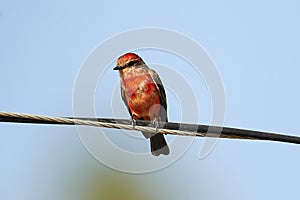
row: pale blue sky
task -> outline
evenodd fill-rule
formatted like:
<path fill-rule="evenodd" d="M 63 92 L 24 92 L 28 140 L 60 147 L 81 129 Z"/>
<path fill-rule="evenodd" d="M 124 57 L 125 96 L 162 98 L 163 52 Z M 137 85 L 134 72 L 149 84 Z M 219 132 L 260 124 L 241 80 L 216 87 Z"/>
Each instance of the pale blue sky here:
<path fill-rule="evenodd" d="M 182 2 L 166 1 L 162 2 L 156 1 L 147 2 L 135 1 L 120 2 L 116 1 L 99 2 L 95 1 L 4 1 L 0 1 L 0 89 L 1 93 L 0 110 L 58 116 L 72 116 L 72 97 L 74 82 L 81 65 L 92 50 L 102 42 L 112 36 L 130 29 L 145 27 L 160 27 L 178 31 L 190 37 L 202 46 L 217 66 L 223 81 L 226 93 L 226 112 L 225 125 L 229 126 L 300 135 L 299 120 L 300 105 L 299 84 L 300 64 L 299 55 L 300 49 L 299 2 L 294 0 L 280 1 L 186 1 Z M 144 175 L 126 175 L 131 181 L 139 183 L 137 187 L 148 192 L 161 192 L 164 199 L 261 199 L 299 199 L 298 191 L 300 176 L 300 147 L 296 145 L 268 142 L 220 140 L 211 154 L 203 160 L 198 159 L 199 147 L 204 139 L 198 138 L 182 158 L 169 167 L 157 172 Z M 91 168 L 104 173 L 110 170 L 94 160 L 81 143 L 75 129 L 71 127 L 7 124 L 0 124 L 0 199 L 10 200 L 25 199 L 81 199 L 75 196 L 86 178 L 85 168 Z M 140 55 L 148 62 L 155 63 L 161 60 L 150 56 L 159 54 L 140 51 Z M 203 122 L 209 123 L 210 110 L 201 102 L 203 113 Z M 178 112 L 173 109 L 169 112 L 169 119 L 178 120 Z M 172 57 L 165 57 L 162 64 L 176 65 Z M 111 71 L 112 80 L 106 84 L 114 84 L 118 77 L 116 73 Z M 176 108 L 175 98 L 169 97 L 169 104 Z M 209 94 L 199 95 L 207 104 Z M 76 180 L 73 186 L 66 189 L 69 181 Z M 96 105 L 97 115 L 101 116 L 99 105 Z M 78 178 L 72 178 L 78 174 L 83 174 Z M 200 85 L 193 86 L 196 91 Z M 181 66 L 175 66 L 179 72 Z"/>

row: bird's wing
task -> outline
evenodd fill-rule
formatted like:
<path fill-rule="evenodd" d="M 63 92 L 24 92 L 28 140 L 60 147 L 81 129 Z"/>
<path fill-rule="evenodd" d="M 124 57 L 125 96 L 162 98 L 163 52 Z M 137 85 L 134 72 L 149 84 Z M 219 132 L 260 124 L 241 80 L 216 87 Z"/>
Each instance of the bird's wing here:
<path fill-rule="evenodd" d="M 125 94 L 125 90 L 123 85 L 122 82 L 120 83 L 121 93 L 122 99 L 124 102 L 130 114 L 131 117 L 132 115 L 130 108 L 129 108 L 127 100 Z"/>
<path fill-rule="evenodd" d="M 168 122 L 167 113 L 167 102 L 165 90 L 161 80 L 158 74 L 154 70 L 150 69 L 150 74 L 152 79 L 156 84 L 157 89 L 159 93 L 160 98 L 160 102 L 161 106 L 165 109 L 161 109 L 160 113 L 161 121 L 166 122 Z"/>

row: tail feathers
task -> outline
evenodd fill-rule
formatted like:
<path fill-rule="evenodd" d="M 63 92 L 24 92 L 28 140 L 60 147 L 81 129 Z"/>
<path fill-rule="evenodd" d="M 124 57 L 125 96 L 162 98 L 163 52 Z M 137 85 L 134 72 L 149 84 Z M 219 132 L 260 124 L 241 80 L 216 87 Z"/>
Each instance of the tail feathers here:
<path fill-rule="evenodd" d="M 153 156 L 159 156 L 161 154 L 168 155 L 170 151 L 168 146 L 164 137 L 164 135 L 160 134 L 156 134 L 150 137 L 151 150 Z"/>

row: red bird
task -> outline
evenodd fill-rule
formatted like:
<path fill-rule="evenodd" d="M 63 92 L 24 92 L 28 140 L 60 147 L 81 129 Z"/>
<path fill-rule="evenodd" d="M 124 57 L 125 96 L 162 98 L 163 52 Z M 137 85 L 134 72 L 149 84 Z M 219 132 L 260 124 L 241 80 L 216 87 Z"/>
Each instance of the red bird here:
<path fill-rule="evenodd" d="M 133 121 L 138 120 L 144 120 L 151 121 L 157 124 L 158 121 L 167 122 L 167 104 L 165 91 L 161 81 L 158 74 L 153 70 L 148 67 L 145 63 L 137 54 L 131 53 L 126 53 L 118 58 L 117 65 L 113 70 L 119 70 L 119 73 L 121 81 L 121 95 L 124 102 L 130 114 Z M 148 138 L 150 137 L 151 151 L 153 155 L 158 156 L 161 154 L 168 155 L 169 153 L 169 149 L 165 139 L 162 134 L 157 134 L 145 132 L 142 132 L 145 137 Z"/>

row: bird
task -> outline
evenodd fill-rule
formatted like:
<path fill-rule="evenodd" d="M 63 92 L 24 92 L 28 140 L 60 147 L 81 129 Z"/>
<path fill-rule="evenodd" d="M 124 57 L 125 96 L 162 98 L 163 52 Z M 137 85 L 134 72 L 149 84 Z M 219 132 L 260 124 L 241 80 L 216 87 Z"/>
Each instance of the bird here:
<path fill-rule="evenodd" d="M 113 69 L 119 71 L 121 92 L 121 96 L 124 103 L 127 108 L 134 126 L 136 120 L 143 120 L 152 122 L 158 130 L 159 122 L 168 122 L 167 111 L 167 102 L 165 90 L 159 75 L 152 69 L 148 67 L 138 54 L 129 52 L 122 55 L 117 60 L 117 64 Z M 150 138 L 151 153 L 155 156 L 164 155 L 168 155 L 170 151 L 164 136 L 163 134 L 147 132 L 142 132 L 145 138 Z"/>

